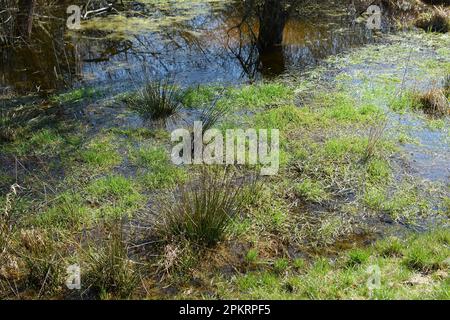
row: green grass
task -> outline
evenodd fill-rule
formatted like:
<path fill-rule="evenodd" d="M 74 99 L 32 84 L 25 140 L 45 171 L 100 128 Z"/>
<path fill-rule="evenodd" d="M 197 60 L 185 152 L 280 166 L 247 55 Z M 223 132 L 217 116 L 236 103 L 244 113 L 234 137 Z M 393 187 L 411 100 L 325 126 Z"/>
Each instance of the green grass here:
<path fill-rule="evenodd" d="M 262 109 L 292 102 L 294 95 L 293 90 L 287 84 L 272 82 L 263 83 L 248 85 L 241 87 L 222 88 L 214 85 L 189 88 L 185 91 L 183 98 L 183 102 L 186 107 L 199 109 L 210 104 L 219 97 L 217 104 L 221 106 L 226 106 L 233 110 L 239 110 L 243 109 L 252 110 Z"/>
<path fill-rule="evenodd" d="M 109 234 L 109 238 L 103 241 L 100 247 L 92 247 L 87 250 L 86 257 L 88 271 L 83 274 L 85 281 L 84 285 L 86 290 L 87 289 L 101 299 L 112 299 L 116 298 L 123 299 L 130 298 L 137 285 L 139 279 L 136 266 L 133 261 L 128 258 L 128 250 L 123 238 L 122 230 L 115 230 L 120 227 L 115 226 L 113 231 Z"/>
<path fill-rule="evenodd" d="M 81 194 L 77 194 L 71 192 L 67 192 L 60 195 L 55 204 L 54 204 L 44 212 L 32 220 L 31 220 L 30 224 L 40 226 L 43 228 L 57 228 L 63 230 L 78 230 L 82 227 L 91 225 L 95 218 L 92 214 L 92 212 L 85 202 Z"/>
<path fill-rule="evenodd" d="M 50 97 L 50 101 L 56 103 L 64 105 L 67 104 L 72 104 L 80 102 L 87 99 L 91 99 L 98 95 L 100 93 L 94 88 L 88 87 L 90 88 L 83 88 L 75 89 L 71 91 Z"/>
<path fill-rule="evenodd" d="M 346 137 L 332 138 L 325 143 L 324 148 L 324 152 L 325 156 L 333 159 L 340 158 L 347 156 L 353 156 L 355 155 L 359 156 L 363 156 L 367 146 L 367 139 L 353 136 Z"/>
<path fill-rule="evenodd" d="M 381 183 L 381 184 L 389 182 L 391 175 L 391 170 L 387 161 L 379 159 L 372 159 L 369 163 L 367 167 L 368 181 L 374 183 Z"/>
<path fill-rule="evenodd" d="M 113 136 L 100 136 L 90 142 L 84 149 L 79 152 L 79 156 L 81 160 L 85 163 L 92 169 L 96 169 L 107 170 L 112 168 L 116 166 L 120 163 L 122 159 L 116 148 L 113 143 Z"/>
<path fill-rule="evenodd" d="M 64 139 L 56 130 L 48 129 L 42 129 L 32 134 L 28 139 L 18 141 L 15 145 L 15 152 L 19 155 L 30 155 L 51 156 L 60 153 L 63 148 Z"/>
<path fill-rule="evenodd" d="M 306 179 L 303 181 L 295 185 L 295 190 L 298 194 L 299 196 L 304 198 L 309 201 L 317 202 L 321 202 L 328 199 L 329 195 L 320 182 L 313 181 L 310 179 Z"/>
<path fill-rule="evenodd" d="M 152 190 L 157 189 L 163 189 L 172 187 L 186 179 L 186 174 L 184 170 L 176 166 L 171 163 L 168 154 L 166 150 L 160 147 L 156 147 L 144 146 L 139 149 L 131 151 L 131 161 L 142 169 L 140 180 L 145 187 Z"/>
<path fill-rule="evenodd" d="M 144 198 L 139 192 L 139 186 L 133 181 L 122 176 L 113 174 L 98 179 L 91 182 L 86 188 L 87 199 L 94 208 L 98 217 L 109 217 L 113 218 L 120 217 L 131 214 L 141 207 L 144 202 Z"/>
<path fill-rule="evenodd" d="M 227 228 L 236 214 L 242 212 L 243 208 L 241 193 L 242 187 L 235 184 L 233 175 L 228 173 L 224 174 L 219 171 L 208 171 L 205 169 L 201 174 L 198 181 L 185 185 L 180 185 L 170 198 L 159 205 L 159 212 L 156 232 L 166 241 L 176 240 L 186 240 L 197 245 L 212 247 L 224 238 Z"/>
<path fill-rule="evenodd" d="M 183 94 L 183 105 L 188 108 L 198 109 L 202 108 L 207 105 L 211 104 L 215 100 L 222 89 L 217 86 L 209 85 L 211 86 L 205 86 L 191 87 L 186 90 Z"/>
<path fill-rule="evenodd" d="M 245 257 L 245 260 L 249 263 L 256 263 L 258 259 L 258 254 L 259 256 L 258 250 L 254 249 L 250 249 L 247 253 Z"/>
<path fill-rule="evenodd" d="M 282 134 L 287 132 L 288 130 L 299 126 L 303 126 L 308 127 L 317 120 L 316 116 L 307 110 L 299 108 L 293 105 L 287 105 L 272 109 L 261 113 L 256 114 L 254 121 L 257 128 L 272 129 L 279 129 Z"/>

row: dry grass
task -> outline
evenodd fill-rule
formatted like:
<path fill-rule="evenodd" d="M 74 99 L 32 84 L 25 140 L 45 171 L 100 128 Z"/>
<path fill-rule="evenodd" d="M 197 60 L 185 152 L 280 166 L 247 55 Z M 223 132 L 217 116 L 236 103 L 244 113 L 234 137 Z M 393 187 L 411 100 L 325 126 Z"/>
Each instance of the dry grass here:
<path fill-rule="evenodd" d="M 449 74 L 445 77 L 443 86 L 444 90 L 444 94 L 446 95 L 447 99 L 450 99 L 450 74 Z"/>
<path fill-rule="evenodd" d="M 428 11 L 421 14 L 416 21 L 415 25 L 420 28 L 430 32 L 437 32 L 446 33 L 449 31 L 450 27 L 449 11 L 443 7 L 434 7 L 432 11 Z"/>
<path fill-rule="evenodd" d="M 422 94 L 417 97 L 417 107 L 421 109 L 428 115 L 435 117 L 444 117 L 450 113 L 449 101 L 447 95 L 446 97 L 445 89 L 438 88 L 434 88 Z"/>

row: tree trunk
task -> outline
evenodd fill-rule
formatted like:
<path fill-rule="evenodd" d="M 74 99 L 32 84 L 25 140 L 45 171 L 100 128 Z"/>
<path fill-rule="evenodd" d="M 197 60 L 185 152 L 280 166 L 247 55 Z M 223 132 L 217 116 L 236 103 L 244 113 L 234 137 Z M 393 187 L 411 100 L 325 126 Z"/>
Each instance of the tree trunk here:
<path fill-rule="evenodd" d="M 29 38 L 31 34 L 33 21 L 33 16 L 36 0 L 19 0 L 18 3 L 17 26 L 18 35 L 27 38 Z"/>
<path fill-rule="evenodd" d="M 263 6 L 259 19 L 258 47 L 261 51 L 265 51 L 274 47 L 281 45 L 283 38 L 283 31 L 288 17 L 288 13 L 283 5 L 283 1 L 279 0 L 265 0 Z"/>

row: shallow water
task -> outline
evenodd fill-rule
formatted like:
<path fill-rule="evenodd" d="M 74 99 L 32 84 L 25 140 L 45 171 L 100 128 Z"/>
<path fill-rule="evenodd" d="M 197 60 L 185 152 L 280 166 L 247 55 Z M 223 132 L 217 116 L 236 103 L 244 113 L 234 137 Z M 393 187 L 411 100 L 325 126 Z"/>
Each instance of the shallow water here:
<path fill-rule="evenodd" d="M 315 65 L 324 58 L 373 40 L 371 33 L 364 25 L 355 23 L 348 13 L 346 0 L 336 4 L 330 0 L 310 8 L 303 8 L 304 13 L 290 20 L 285 28 L 283 45 L 279 51 L 268 53 L 258 57 L 249 43 L 245 41 L 240 46 L 236 30 L 231 28 L 241 20 L 239 1 L 230 0 L 160 1 L 140 0 L 136 2 L 125 2 L 129 9 L 118 14 L 82 21 L 82 30 L 68 30 L 65 26 L 66 6 L 56 6 L 42 10 L 35 22 L 32 36 L 29 45 L 1 47 L 0 91 L 12 90 L 22 92 L 49 91 L 83 85 L 112 87 L 114 91 L 123 91 L 138 85 L 145 78 L 158 78 L 175 74 L 178 82 L 190 85 L 208 83 L 237 83 L 274 76 L 290 70 L 302 70 Z"/>

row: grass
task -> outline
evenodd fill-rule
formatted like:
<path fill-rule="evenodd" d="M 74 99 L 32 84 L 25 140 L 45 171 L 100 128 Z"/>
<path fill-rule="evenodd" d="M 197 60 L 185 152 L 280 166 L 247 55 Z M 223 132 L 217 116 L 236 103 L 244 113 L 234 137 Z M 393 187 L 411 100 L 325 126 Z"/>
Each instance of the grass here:
<path fill-rule="evenodd" d="M 137 111 L 144 119 L 148 120 L 150 119 L 155 120 L 164 119 L 177 113 L 181 106 L 182 97 L 181 97 L 177 87 L 168 79 L 154 82 L 149 82 L 139 91 L 133 96 L 128 99 L 128 104 L 131 109 Z"/>
<path fill-rule="evenodd" d="M 424 111 L 428 115 L 435 117 L 443 117 L 449 115 L 450 110 L 448 97 L 446 95 L 444 89 L 434 88 L 422 94 L 417 97 L 417 103 L 415 107 Z"/>
<path fill-rule="evenodd" d="M 416 26 L 429 32 L 434 32 L 447 33 L 450 29 L 450 22 L 448 10 L 443 7 L 439 7 L 435 6 L 433 10 L 422 13 L 418 18 L 415 23 Z"/>
<path fill-rule="evenodd" d="M 16 137 L 19 129 L 17 128 L 17 124 L 19 116 L 17 112 L 2 109 L 1 111 L 0 109 L 0 143 L 9 142 L 13 141 Z"/>
<path fill-rule="evenodd" d="M 410 42 L 368 45 L 327 62 L 347 72 L 321 86 L 330 77 L 325 68 L 319 68 L 299 82 L 269 82 L 225 88 L 213 84 L 189 89 L 172 100 L 169 91 L 163 98 L 161 85 L 147 101 L 170 108 L 171 101 L 201 115 L 214 126 L 237 128 L 281 129 L 281 164 L 279 175 L 265 178 L 258 192 L 236 177 L 252 175 L 250 166 L 231 166 L 227 168 L 236 175 L 204 174 L 201 167 L 177 167 L 170 162 L 170 134 L 166 129 L 140 128 L 118 125 L 73 133 L 64 131 L 65 120 L 43 128 L 35 123 L 32 129 L 18 130 L 13 140 L 2 143 L 0 178 L 3 192 L 17 179 L 23 189 L 11 199 L 9 235 L 0 258 L 0 294 L 1 298 L 22 297 L 72 297 L 64 288 L 64 267 L 79 262 L 82 272 L 83 298 L 124 298 L 315 299 L 449 299 L 448 265 L 448 229 L 403 235 L 426 216 L 446 224 L 449 206 L 447 185 L 415 179 L 414 165 L 395 145 L 399 140 L 409 145 L 415 133 L 397 131 L 404 119 L 423 120 L 422 115 L 414 113 L 417 97 L 409 83 L 416 83 L 421 88 L 447 72 L 448 39 L 440 34 L 409 34 Z M 84 103 L 91 94 L 78 91 L 53 99 L 60 104 Z M 372 290 L 366 288 L 371 266 L 379 266 L 381 273 L 381 288 Z M 117 221 L 124 218 L 132 227 L 142 214 L 153 228 L 126 228 Z M 447 117 L 434 121 L 433 134 L 446 134 Z M 395 232 L 398 237 L 388 237 L 366 247 L 378 231 Z M 405 84 L 402 79 L 413 40 L 421 47 L 412 53 Z M 130 115 L 119 108 L 114 110 L 120 123 Z M 15 171 L 13 155 L 21 158 L 25 168 Z M 161 106 L 148 106 L 143 118 L 157 119 L 150 114 Z M 138 101 L 140 92 L 120 96 L 128 101 Z M 20 293 L 10 292 L 8 281 L 17 281 Z M 43 190 L 35 174 L 47 182 L 48 188 Z M 0 210 L 5 207 L 7 198 L 0 195 Z M 34 169 L 34 157 L 39 158 L 43 165 Z M 414 129 L 429 130 L 418 121 Z M 449 94 L 445 81 L 441 92 Z M 161 119 L 171 112 L 162 111 Z M 62 170 L 54 176 L 54 167 Z"/>
<path fill-rule="evenodd" d="M 123 237 L 123 232 L 121 229 L 121 224 L 116 221 L 112 227 L 107 238 L 100 247 L 95 247 L 89 248 L 86 253 L 88 270 L 85 275 L 86 280 L 85 288 L 90 290 L 92 294 L 103 299 L 109 299 L 116 298 L 123 299 L 130 298 L 137 285 L 138 279 L 138 272 L 133 261 L 128 258 L 128 249 Z"/>
<path fill-rule="evenodd" d="M 99 95 L 99 93 L 95 88 L 89 87 L 85 87 L 76 89 L 57 95 L 53 95 L 50 99 L 51 102 L 56 103 L 62 105 L 74 104 L 77 103 L 94 98 L 95 96 Z"/>
<path fill-rule="evenodd" d="M 67 191 L 66 193 L 61 194 L 59 199 L 49 208 L 43 212 L 37 217 L 30 221 L 33 225 L 39 226 L 42 228 L 53 228 L 63 230 L 78 230 L 83 227 L 89 226 L 95 220 L 89 207 L 85 204 L 84 199 L 81 194 L 79 194 Z"/>
<path fill-rule="evenodd" d="M 295 190 L 300 197 L 304 197 L 308 201 L 317 202 L 321 202 L 328 199 L 329 195 L 320 182 L 317 182 L 307 178 L 302 182 L 295 185 Z"/>
<path fill-rule="evenodd" d="M 20 231 L 20 244 L 19 259 L 23 262 L 26 273 L 23 279 L 29 287 L 38 290 L 38 296 L 45 292 L 48 295 L 52 295 L 59 290 L 64 278 L 64 265 L 63 260 L 64 250 L 62 244 L 54 239 L 56 235 L 50 232 L 46 232 L 38 229 L 29 229 Z"/>
<path fill-rule="evenodd" d="M 227 282 L 217 277 L 216 284 L 222 293 L 221 298 L 258 299 L 264 297 L 270 299 L 420 299 L 444 299 L 449 296 L 446 290 L 449 284 L 445 281 L 436 281 L 441 273 L 448 274 L 449 266 L 442 263 L 450 254 L 450 250 L 446 244 L 450 234 L 448 229 L 432 231 L 418 235 L 410 235 L 399 246 L 399 240 L 395 238 L 388 238 L 363 249 L 354 249 L 348 252 L 340 254 L 333 262 L 325 258 L 314 259 L 306 264 L 302 262 L 300 269 L 285 269 L 288 260 L 281 260 L 281 272 L 267 270 L 250 272 L 233 276 Z M 367 286 L 370 275 L 368 271 L 370 266 L 379 266 L 381 273 L 381 280 L 380 287 L 370 291 Z M 418 275 L 418 271 L 427 273 Z M 419 250 L 424 246 L 425 250 Z"/>
<path fill-rule="evenodd" d="M 87 194 L 86 198 L 90 205 L 95 208 L 94 216 L 109 218 L 117 218 L 130 215 L 141 207 L 143 202 L 143 197 L 139 192 L 139 187 L 135 182 L 120 175 L 112 174 L 93 181 L 87 186 L 85 191 Z"/>
<path fill-rule="evenodd" d="M 215 100 L 217 100 L 217 105 L 221 108 L 225 108 L 234 110 L 247 109 L 254 110 L 263 109 L 275 106 L 279 106 L 293 100 L 294 94 L 292 89 L 284 84 L 275 82 L 268 82 L 249 85 L 237 88 L 224 88 L 214 85 L 204 86 L 200 86 L 193 88 L 188 88 L 183 95 L 183 104 L 187 107 L 201 109 L 205 106 L 209 106 Z"/>
<path fill-rule="evenodd" d="M 226 173 L 215 172 L 211 172 L 204 170 L 199 178 L 198 182 L 185 185 L 180 185 L 173 196 L 173 200 L 166 202 L 160 207 L 159 218 L 160 221 L 156 224 L 157 231 L 163 239 L 170 241 L 173 239 L 185 239 L 197 245 L 213 246 L 223 239 L 226 229 L 230 223 L 231 219 L 242 210 L 242 204 L 240 196 L 241 186 L 234 181 L 233 176 Z"/>
<path fill-rule="evenodd" d="M 111 136 L 103 136 L 105 137 L 100 137 L 93 140 L 82 150 L 79 153 L 79 158 L 85 163 L 92 169 L 99 169 L 106 170 L 118 165 L 122 159 L 120 155 L 113 144 L 113 140 Z"/>
<path fill-rule="evenodd" d="M 160 189 L 164 189 L 172 187 L 186 179 L 186 175 L 182 168 L 177 167 L 171 163 L 166 151 L 166 150 L 160 147 L 146 147 L 144 146 L 139 149 L 131 152 L 131 162 L 143 169 L 140 179 L 145 187 L 151 190 Z"/>

